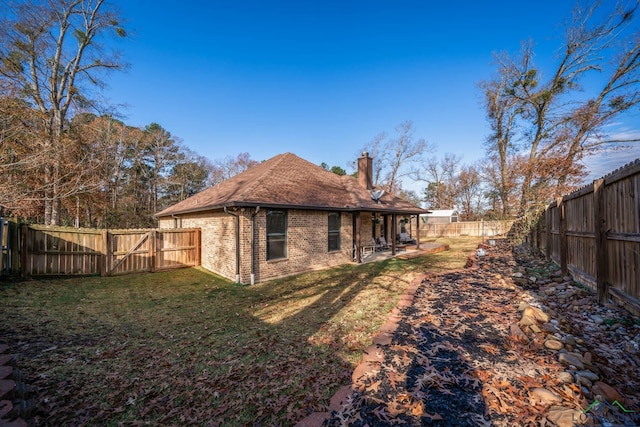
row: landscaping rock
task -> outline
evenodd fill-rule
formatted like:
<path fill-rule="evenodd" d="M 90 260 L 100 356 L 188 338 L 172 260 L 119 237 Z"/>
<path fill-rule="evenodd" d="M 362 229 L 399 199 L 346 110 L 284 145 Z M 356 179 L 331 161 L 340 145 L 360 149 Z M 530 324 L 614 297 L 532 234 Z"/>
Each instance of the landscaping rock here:
<path fill-rule="evenodd" d="M 574 427 L 576 424 L 576 420 L 580 420 L 580 416 L 582 415 L 581 411 L 573 409 L 561 407 L 553 407 L 549 409 L 549 414 L 547 415 L 547 419 L 552 422 L 559 427 Z"/>
<path fill-rule="evenodd" d="M 574 354 L 566 353 L 558 353 L 558 361 L 563 364 L 567 366 L 573 366 L 576 368 L 581 370 L 584 369 L 584 364 L 580 358 Z"/>
<path fill-rule="evenodd" d="M 544 346 L 549 349 L 554 350 L 559 350 L 563 348 L 563 343 L 555 339 L 549 339 L 545 341 Z"/>
<path fill-rule="evenodd" d="M 545 323 L 549 321 L 549 316 L 540 309 L 536 307 L 530 306 L 523 311 L 523 317 L 527 316 L 538 321 Z"/>
<path fill-rule="evenodd" d="M 588 388 L 589 389 L 591 389 L 593 384 L 592 383 L 589 379 L 578 374 L 576 374 L 576 382 L 577 384 Z"/>
<path fill-rule="evenodd" d="M 561 372 L 558 376 L 558 381 L 562 383 L 569 384 L 574 382 L 574 379 L 572 374 L 568 372 L 564 371 L 566 372 Z"/>
<path fill-rule="evenodd" d="M 590 371 L 584 370 L 576 372 L 576 375 L 579 375 L 590 380 L 591 381 L 595 381 L 599 380 L 599 376 L 597 374 Z"/>
<path fill-rule="evenodd" d="M 510 335 L 512 340 L 523 343 L 524 344 L 528 344 L 529 340 L 527 336 L 518 325 L 519 324 L 514 323 L 510 325 Z"/>
<path fill-rule="evenodd" d="M 616 389 L 609 385 L 600 381 L 596 381 L 592 388 L 592 392 L 595 397 L 600 396 L 602 400 L 612 403 L 616 401 L 621 402 L 623 401 L 622 397 Z"/>
<path fill-rule="evenodd" d="M 557 394 L 545 388 L 535 388 L 531 390 L 530 394 L 533 399 L 542 403 L 543 404 L 548 405 L 556 403 L 562 402 L 563 399 Z"/>

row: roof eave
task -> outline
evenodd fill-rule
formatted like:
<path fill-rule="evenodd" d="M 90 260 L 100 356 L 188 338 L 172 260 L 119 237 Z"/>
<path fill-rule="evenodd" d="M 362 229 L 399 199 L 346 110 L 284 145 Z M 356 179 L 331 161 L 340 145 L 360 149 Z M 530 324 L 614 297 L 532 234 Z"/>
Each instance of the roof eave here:
<path fill-rule="evenodd" d="M 352 206 L 348 206 L 338 207 L 334 206 L 302 205 L 281 204 L 273 203 L 245 202 L 240 203 L 236 202 L 226 203 L 227 204 L 211 205 L 165 213 L 165 214 L 160 213 L 153 216 L 156 218 L 174 217 L 180 215 L 190 214 L 216 210 L 221 210 L 225 208 L 254 208 L 259 207 L 263 209 L 288 209 L 311 210 L 331 211 L 354 212 L 362 211 L 393 214 L 408 215 L 417 215 L 426 213 L 430 211 L 421 208 L 411 209 L 404 209 L 380 207 Z"/>

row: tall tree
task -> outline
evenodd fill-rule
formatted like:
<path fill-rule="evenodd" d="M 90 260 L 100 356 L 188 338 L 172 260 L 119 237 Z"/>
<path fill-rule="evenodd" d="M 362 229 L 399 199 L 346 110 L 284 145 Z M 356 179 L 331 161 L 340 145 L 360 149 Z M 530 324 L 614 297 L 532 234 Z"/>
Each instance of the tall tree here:
<path fill-rule="evenodd" d="M 127 181 L 128 167 L 129 160 L 139 147 L 139 143 L 143 138 L 143 130 L 139 128 L 130 126 L 108 115 L 97 117 L 91 114 L 80 114 L 75 116 L 71 126 L 71 131 L 81 138 L 91 154 L 90 159 L 86 164 L 93 165 L 91 177 L 83 182 L 82 192 L 75 199 L 79 199 L 86 215 L 85 224 L 93 226 L 111 227 L 120 226 L 125 216 L 122 213 L 128 204 L 137 203 L 137 197 L 125 194 L 124 185 Z"/>
<path fill-rule="evenodd" d="M 483 189 L 480 174 L 475 166 L 469 166 L 465 165 L 461 167 L 456 179 L 456 204 L 459 208 L 459 212 L 462 218 L 467 221 L 475 220 L 480 217 L 483 201 Z"/>
<path fill-rule="evenodd" d="M 513 190 L 513 177 L 509 172 L 509 158 L 515 153 L 516 149 L 513 139 L 516 131 L 517 120 L 521 112 L 521 107 L 518 99 L 509 95 L 507 89 L 513 84 L 508 73 L 503 72 L 494 80 L 481 83 L 485 98 L 485 107 L 487 116 L 492 132 L 487 139 L 486 143 L 488 159 L 498 172 L 496 175 L 493 170 L 489 171 L 492 176 L 493 187 L 501 202 L 503 216 L 507 218 L 511 213 L 510 196 Z"/>
<path fill-rule="evenodd" d="M 211 168 L 211 162 L 202 156 L 199 156 L 190 150 L 186 149 L 181 153 L 181 159 L 173 167 L 167 179 L 166 200 L 162 202 L 164 207 L 185 199 L 205 189 L 207 184 Z"/>
<path fill-rule="evenodd" d="M 547 77 L 542 69 L 535 66 L 533 44 L 525 44 L 517 59 L 505 55 L 499 56 L 499 78 L 485 85 L 486 106 L 494 133 L 490 139 L 489 152 L 499 160 L 502 176 L 510 169 L 519 171 L 519 187 L 518 216 L 525 216 L 543 207 L 551 197 L 570 191 L 585 171 L 580 159 L 619 144 L 639 140 L 619 138 L 607 132 L 607 128 L 621 114 L 640 105 L 640 33 L 634 23 L 639 3 L 635 0 L 617 3 L 596 1 L 579 4 L 566 28 L 564 41 L 557 63 Z M 595 71 L 601 74 L 601 85 L 588 91 L 586 99 L 582 92 L 581 82 Z M 503 198 L 508 192 L 506 180 L 502 179 L 498 190 Z M 509 133 L 515 128 L 509 126 L 514 116 L 518 122 L 518 134 Z M 507 164 L 502 160 L 512 152 Z M 502 117 L 508 118 L 500 123 Z"/>
<path fill-rule="evenodd" d="M 5 211 L 4 216 L 10 213 L 26 217 L 35 217 L 42 208 L 42 199 L 41 194 L 44 190 L 44 185 L 41 174 L 41 165 L 45 163 L 48 155 L 40 145 L 43 139 L 43 135 L 38 125 L 42 119 L 41 115 L 22 100 L 14 97 L 0 97 L 0 174 L 3 179 L 3 183 L 0 187 L 0 207 Z"/>
<path fill-rule="evenodd" d="M 145 128 L 143 138 L 144 156 L 144 160 L 148 167 L 147 169 L 150 173 L 149 180 L 151 187 L 151 204 L 150 209 L 153 213 L 158 212 L 158 201 L 165 189 L 167 176 L 173 167 L 177 164 L 180 159 L 180 146 L 170 133 L 157 123 L 152 123 Z"/>
<path fill-rule="evenodd" d="M 517 190 L 521 172 L 517 168 L 514 156 L 507 157 L 505 162 L 501 163 L 497 156 L 490 155 L 485 158 L 479 171 L 485 186 L 485 198 L 489 204 L 492 218 L 506 219 L 511 218 L 516 210 L 518 203 Z"/>
<path fill-rule="evenodd" d="M 45 224 L 58 224 L 60 203 L 63 196 L 74 192 L 73 188 L 62 188 L 66 184 L 70 186 L 76 182 L 64 180 L 67 173 L 64 169 L 66 149 L 64 136 L 68 118 L 73 112 L 95 107 L 96 89 L 101 89 L 101 72 L 123 68 L 118 55 L 105 49 L 102 43 L 105 37 L 111 34 L 124 38 L 125 33 L 116 14 L 107 7 L 104 0 L 57 0 L 43 1 L 30 0 L 17 2 L 0 2 L 0 77 L 4 89 L 9 88 L 29 102 L 42 113 L 42 127 L 45 133 L 42 144 L 44 151 L 49 154 L 43 168 L 44 192 L 44 212 Z"/>

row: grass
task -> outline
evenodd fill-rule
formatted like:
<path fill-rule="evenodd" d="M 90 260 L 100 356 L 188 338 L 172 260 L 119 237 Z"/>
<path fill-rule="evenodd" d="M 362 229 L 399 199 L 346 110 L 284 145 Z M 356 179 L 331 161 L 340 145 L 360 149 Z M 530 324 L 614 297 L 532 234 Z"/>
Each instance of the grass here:
<path fill-rule="evenodd" d="M 0 342 L 8 343 L 28 381 L 36 389 L 41 409 L 36 417 L 42 425 L 84 424 L 115 425 L 132 423 L 210 425 L 292 424 L 312 411 L 325 411 L 330 398 L 340 385 L 349 384 L 351 373 L 368 344 L 415 275 L 428 271 L 444 271 L 462 267 L 480 238 L 460 238 L 437 241 L 451 246 L 449 251 L 407 260 L 392 259 L 370 264 L 342 266 L 251 286 L 239 286 L 199 268 L 151 274 L 33 281 L 0 285 Z"/>

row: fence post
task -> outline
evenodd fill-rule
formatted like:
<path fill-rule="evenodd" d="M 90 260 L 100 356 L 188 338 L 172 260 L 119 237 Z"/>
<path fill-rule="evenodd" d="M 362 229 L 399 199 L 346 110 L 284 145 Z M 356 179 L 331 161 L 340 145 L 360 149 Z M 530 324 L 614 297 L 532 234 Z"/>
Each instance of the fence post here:
<path fill-rule="evenodd" d="M 606 210 L 606 205 L 604 195 L 604 179 L 601 178 L 594 181 L 593 185 L 594 209 L 595 216 L 594 220 L 595 228 L 595 251 L 597 291 L 599 303 L 603 304 L 607 301 L 609 281 L 609 260 L 607 248 L 607 237 Z"/>
<path fill-rule="evenodd" d="M 10 248 L 8 241 L 6 247 L 7 249 L 6 254 L 6 264 L 4 259 L 4 243 L 3 245 L 4 240 L 3 236 L 4 234 L 5 222 L 4 218 L 0 217 L 0 276 L 5 269 L 5 265 L 8 266 L 9 262 L 10 254 L 9 256 Z"/>
<path fill-rule="evenodd" d="M 543 225 L 544 222 L 542 217 L 541 216 L 538 220 L 537 232 L 538 248 L 537 246 L 538 251 L 542 251 L 543 250 L 542 245 Z"/>
<path fill-rule="evenodd" d="M 546 238 L 545 245 L 546 257 L 547 261 L 551 261 L 552 243 L 552 237 L 551 233 L 552 223 L 550 211 L 550 204 L 545 209 L 544 213 L 545 221 L 545 225 L 546 231 L 545 229 Z"/>
<path fill-rule="evenodd" d="M 20 262 L 21 266 L 20 271 L 20 276 L 23 280 L 27 277 L 28 263 L 28 255 L 27 251 L 28 243 L 28 227 L 26 224 L 22 224 L 20 228 L 21 237 L 20 248 Z"/>
<path fill-rule="evenodd" d="M 156 258 L 157 254 L 156 250 L 157 244 L 156 240 L 157 238 L 157 229 L 152 229 L 149 233 L 149 237 L 150 241 L 149 250 L 151 259 L 150 260 L 150 268 L 151 272 L 155 272 L 157 267 L 157 260 Z"/>
<path fill-rule="evenodd" d="M 108 259 L 108 230 L 104 229 L 101 234 L 102 240 L 102 246 L 100 250 L 101 254 L 100 273 L 101 276 L 106 276 L 108 271 L 108 265 L 107 267 Z"/>
<path fill-rule="evenodd" d="M 196 236 L 197 256 L 197 266 L 201 266 L 202 264 L 201 243 L 201 230 L 199 227 L 196 231 Z"/>
<path fill-rule="evenodd" d="M 565 206 L 562 198 L 561 197 L 557 199 L 557 203 L 559 220 L 559 249 L 560 263 L 561 271 L 563 275 L 568 275 L 567 256 L 568 252 L 567 235 L 567 228 L 565 212 Z"/>

